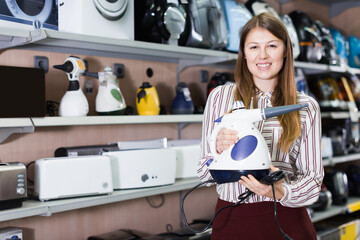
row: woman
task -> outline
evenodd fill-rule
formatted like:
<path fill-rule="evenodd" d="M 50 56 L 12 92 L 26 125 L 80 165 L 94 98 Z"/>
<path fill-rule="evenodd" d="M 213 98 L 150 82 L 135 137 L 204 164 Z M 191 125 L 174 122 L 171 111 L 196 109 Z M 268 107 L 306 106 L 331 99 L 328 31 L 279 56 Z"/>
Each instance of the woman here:
<path fill-rule="evenodd" d="M 291 43 L 286 28 L 279 19 L 268 13 L 264 13 L 252 18 L 243 28 L 241 34 L 240 45 L 235 74 L 235 84 L 219 86 L 211 92 L 208 98 L 204 114 L 202 141 L 202 154 L 199 162 L 198 175 L 202 181 L 212 179 L 206 162 L 214 157 L 210 154 L 209 140 L 217 118 L 231 111 L 232 103 L 237 100 L 243 101 L 246 108 L 262 108 L 302 103 L 307 103 L 309 107 L 277 117 L 254 123 L 262 134 L 268 146 L 272 163 L 271 170 L 282 170 L 286 175 L 284 179 L 275 183 L 275 194 L 277 201 L 277 216 L 281 229 L 292 239 L 316 240 L 316 233 L 305 206 L 314 203 L 318 197 L 324 173 L 320 151 L 321 128 L 320 109 L 318 103 L 312 98 L 296 91 Z M 274 200 L 271 186 L 262 184 L 252 176 L 244 176 L 237 182 L 217 184 L 216 188 L 219 196 L 216 211 L 223 207 L 238 202 L 238 196 L 248 189 L 255 193 L 239 205 L 225 209 L 214 219 L 212 236 L 212 240 L 252 239 L 284 239 L 276 225 L 274 215 Z M 238 139 L 236 131 L 228 129 L 222 129 L 219 133 L 216 140 L 216 151 L 220 153 L 234 144 Z"/>

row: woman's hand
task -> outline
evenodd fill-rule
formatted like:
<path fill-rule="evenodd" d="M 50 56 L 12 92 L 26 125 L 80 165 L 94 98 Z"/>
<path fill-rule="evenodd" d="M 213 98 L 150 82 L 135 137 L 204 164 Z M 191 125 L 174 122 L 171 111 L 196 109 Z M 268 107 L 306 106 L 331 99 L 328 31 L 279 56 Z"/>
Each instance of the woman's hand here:
<path fill-rule="evenodd" d="M 221 153 L 225 150 L 229 148 L 230 146 L 235 144 L 238 139 L 237 132 L 238 131 L 230 129 L 222 128 L 216 138 L 216 147 L 217 153 Z"/>
<path fill-rule="evenodd" d="M 255 178 L 251 175 L 250 174 L 246 177 L 247 176 L 242 176 L 238 183 L 240 183 L 245 187 L 256 194 L 262 196 L 263 196 L 274 199 L 271 185 L 266 185 L 261 183 Z M 276 199 L 279 200 L 284 196 L 284 189 L 282 185 L 282 180 L 280 180 L 275 183 L 274 183 Z M 270 168 L 272 172 L 280 170 L 271 165 Z"/>

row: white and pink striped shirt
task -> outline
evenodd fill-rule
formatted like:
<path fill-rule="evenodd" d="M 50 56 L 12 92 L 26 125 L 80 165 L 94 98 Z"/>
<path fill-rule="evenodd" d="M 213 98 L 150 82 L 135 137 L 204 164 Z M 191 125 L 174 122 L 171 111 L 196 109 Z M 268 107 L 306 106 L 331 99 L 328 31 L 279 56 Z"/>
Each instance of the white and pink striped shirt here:
<path fill-rule="evenodd" d="M 297 103 L 308 103 L 309 106 L 300 110 L 301 126 L 301 134 L 290 147 L 289 153 L 283 153 L 278 145 L 278 141 L 281 135 L 282 129 L 276 117 L 255 123 L 255 125 L 264 137 L 269 149 L 272 165 L 284 171 L 287 175 L 283 181 L 283 185 L 285 192 L 284 196 L 278 201 L 284 206 L 293 207 L 297 207 L 309 205 L 315 202 L 318 198 L 324 173 L 321 152 L 321 123 L 320 108 L 317 102 L 313 98 L 298 92 Z M 208 160 L 213 158 L 210 151 L 209 142 L 210 137 L 215 124 L 215 120 L 231 110 L 234 99 L 235 84 L 219 86 L 210 93 L 205 107 L 202 131 L 201 156 L 198 165 L 198 175 L 201 181 L 213 179 L 206 164 Z M 245 188 L 237 182 L 231 183 L 217 184 L 216 188 L 220 199 L 230 202 L 237 202 L 239 195 L 245 191 Z M 272 92 L 265 92 L 258 91 L 259 98 L 258 107 L 261 108 L 272 107 L 271 100 Z M 254 194 L 245 201 L 247 203 L 266 201 L 274 201 L 272 199 Z"/>

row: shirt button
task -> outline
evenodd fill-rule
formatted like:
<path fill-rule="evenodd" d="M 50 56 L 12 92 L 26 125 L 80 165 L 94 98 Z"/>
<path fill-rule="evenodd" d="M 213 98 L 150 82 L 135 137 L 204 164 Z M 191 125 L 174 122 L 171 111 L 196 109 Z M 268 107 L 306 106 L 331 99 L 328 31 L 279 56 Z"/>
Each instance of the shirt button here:
<path fill-rule="evenodd" d="M 260 95 L 264 97 L 265 95 L 265 93 L 263 93 Z"/>

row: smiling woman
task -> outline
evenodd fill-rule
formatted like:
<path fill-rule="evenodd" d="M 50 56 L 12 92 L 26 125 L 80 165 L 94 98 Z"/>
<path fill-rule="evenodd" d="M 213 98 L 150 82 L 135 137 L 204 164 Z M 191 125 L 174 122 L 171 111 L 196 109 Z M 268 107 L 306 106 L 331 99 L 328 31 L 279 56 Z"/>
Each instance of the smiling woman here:
<path fill-rule="evenodd" d="M 275 88 L 277 81 L 278 73 L 281 69 L 283 65 L 284 54 L 285 50 L 285 46 L 283 42 L 268 31 L 268 30 L 261 28 L 253 28 L 249 33 L 246 40 L 244 50 L 247 63 L 249 70 L 253 75 L 253 80 L 256 86 L 265 92 L 271 91 Z"/>
<path fill-rule="evenodd" d="M 254 108 L 263 108 L 295 104 L 305 104 L 309 106 L 298 111 L 254 123 L 266 141 L 270 155 L 271 171 L 282 170 L 285 174 L 285 178 L 276 182 L 274 188 L 260 182 L 252 175 L 243 175 L 239 181 L 221 184 L 217 184 L 216 188 L 219 196 L 216 211 L 226 207 L 214 220 L 212 232 L 212 240 L 225 239 L 286 239 L 307 240 L 316 239 L 316 233 L 307 212 L 305 206 L 314 203 L 318 197 L 324 173 L 321 156 L 320 146 L 321 132 L 320 109 L 318 104 L 313 98 L 296 91 L 292 51 L 292 46 L 286 29 L 281 20 L 268 13 L 263 13 L 252 18 L 244 26 L 241 33 L 239 53 L 235 71 L 235 85 L 223 85 L 214 89 L 209 95 L 204 112 L 201 155 L 198 166 L 198 175 L 202 182 L 213 179 L 209 170 L 208 161 L 214 158 L 210 150 L 209 139 L 216 126 L 214 120 L 231 111 L 232 105 L 235 101 L 242 101 L 247 109 Z M 236 130 L 222 128 L 216 138 L 216 151 L 220 154 L 225 150 L 237 143 L 239 136 Z M 233 203 L 239 202 L 238 197 L 248 190 L 255 193 L 241 204 L 230 207 Z M 278 222 L 274 217 L 274 199 L 279 200 L 276 204 Z"/>

